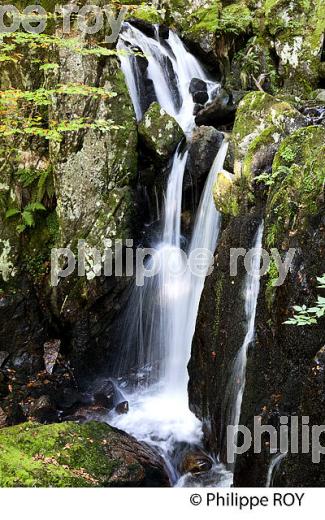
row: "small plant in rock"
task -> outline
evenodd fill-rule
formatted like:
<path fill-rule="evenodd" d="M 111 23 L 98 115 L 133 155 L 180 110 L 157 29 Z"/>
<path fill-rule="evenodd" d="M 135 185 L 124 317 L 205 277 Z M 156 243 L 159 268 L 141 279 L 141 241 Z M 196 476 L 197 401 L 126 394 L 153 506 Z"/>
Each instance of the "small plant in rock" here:
<path fill-rule="evenodd" d="M 280 167 L 270 173 L 265 172 L 256 177 L 255 178 L 255 182 L 259 183 L 263 183 L 265 186 L 270 187 L 274 186 L 278 181 L 280 177 L 283 177 L 292 172 L 291 171 L 289 167 L 284 166 L 280 166 Z"/>
<path fill-rule="evenodd" d="M 46 209 L 42 203 L 38 202 L 34 202 L 29 204 L 22 210 L 16 208 L 12 208 L 8 209 L 5 216 L 7 220 L 15 217 L 19 217 L 19 223 L 16 228 L 18 233 L 22 233 L 27 229 L 25 228 L 30 228 L 35 226 L 35 217 L 36 213 L 42 211 L 46 211 Z"/>
<path fill-rule="evenodd" d="M 295 315 L 284 323 L 288 325 L 304 326 L 317 324 L 319 319 L 325 316 L 325 297 L 318 296 L 316 304 L 314 307 L 309 308 L 305 305 L 301 306 L 294 306 Z M 318 288 L 325 289 L 325 274 L 322 275 L 324 276 L 316 278 L 319 283 Z"/>

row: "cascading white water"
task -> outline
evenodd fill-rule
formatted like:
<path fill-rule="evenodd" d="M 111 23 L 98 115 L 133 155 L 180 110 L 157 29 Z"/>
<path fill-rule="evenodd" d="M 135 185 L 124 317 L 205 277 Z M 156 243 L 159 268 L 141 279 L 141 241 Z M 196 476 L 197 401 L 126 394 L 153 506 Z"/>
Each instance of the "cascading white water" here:
<path fill-rule="evenodd" d="M 262 245 L 264 226 L 264 221 L 259 226 L 254 242 L 254 247 L 251 251 L 252 257 L 250 269 L 246 276 L 245 297 L 246 334 L 242 345 L 236 356 L 226 392 L 225 397 L 223 411 L 223 420 L 221 436 L 224 440 L 226 433 L 227 425 L 237 426 L 239 425 L 242 403 L 246 380 L 246 370 L 248 349 L 254 340 L 255 332 L 255 323 L 258 297 L 260 286 L 260 268 L 262 252 Z"/>
<path fill-rule="evenodd" d="M 188 376 L 187 371 L 187 364 L 190 358 L 190 350 L 194 334 L 200 299 L 208 269 L 203 265 L 202 273 L 192 273 L 189 269 L 182 277 L 177 280 L 176 290 L 177 294 L 181 294 L 183 298 L 176 310 L 176 333 L 169 343 L 169 349 L 166 378 L 168 382 L 178 385 L 179 392 L 187 393 Z M 228 142 L 224 140 L 211 168 L 201 199 L 197 213 L 190 246 L 187 252 L 188 260 L 195 251 L 205 250 L 213 254 L 216 248 L 220 227 L 221 217 L 214 204 L 212 194 L 213 185 L 216 178 L 216 174 L 222 170 L 228 148 Z"/>
<path fill-rule="evenodd" d="M 144 34 L 129 23 L 125 23 L 117 47 L 120 53 L 121 66 L 125 76 L 136 114 L 137 120 L 140 121 L 144 115 L 141 103 L 140 85 L 143 78 L 137 66 L 136 59 L 131 49 L 136 48 L 140 49 L 148 62 L 148 79 L 152 80 L 156 96 L 158 102 L 169 114 L 175 118 L 186 133 L 190 132 L 194 125 L 194 118 L 193 114 L 194 104 L 189 88 L 190 83 L 193 78 L 203 79 L 207 84 L 209 95 L 219 86 L 212 82 L 203 68 L 193 55 L 189 53 L 176 33 L 169 31 L 168 39 L 160 41 L 157 28 L 156 33 L 156 38 L 152 38 Z M 175 77 L 173 83 L 167 72 L 166 60 L 170 60 Z M 175 93 L 175 85 L 177 90 Z"/>
<path fill-rule="evenodd" d="M 130 412 L 125 415 L 113 415 L 108 419 L 112 424 L 161 449 L 168 463 L 177 443 L 199 446 L 202 438 L 202 424 L 189 410 L 187 390 L 188 378 L 187 367 L 200 299 L 209 265 L 198 276 L 189 271 L 187 262 L 181 249 L 181 220 L 183 179 L 188 153 L 178 149 L 175 154 L 166 192 L 163 229 L 160 243 L 151 245 L 156 249 L 160 267 L 159 273 L 155 277 L 145 279 L 143 287 L 134 286 L 129 299 L 123 335 L 121 342 L 124 350 L 121 354 L 120 374 L 128 373 L 131 366 L 141 367 L 136 379 L 144 384 L 131 391 L 124 390 L 124 394 L 130 405 Z M 129 50 L 126 40 L 144 52 L 149 62 L 148 73 L 154 84 L 158 100 L 162 107 L 177 119 L 186 132 L 194 126 L 193 110 L 194 104 L 189 93 L 189 85 L 192 78 L 208 79 L 198 61 L 187 51 L 179 38 L 171 31 L 166 45 L 146 36 L 127 23 L 119 43 L 119 49 Z M 188 254 L 199 248 L 208 250 L 213 254 L 217 244 L 220 225 L 220 216 L 215 207 L 212 194 L 212 187 L 218 171 L 222 170 L 228 146 L 225 140 L 216 157 L 210 172 L 200 201 Z M 122 66 L 138 118 L 142 116 L 140 93 L 135 79 L 138 73 L 131 55 L 122 57 Z M 171 59 L 178 82 L 179 96 L 182 101 L 178 110 L 175 105 L 172 91 L 164 73 L 165 55 Z M 210 475 L 209 485 L 222 484 L 229 475 L 216 462 Z M 186 486 L 186 477 L 178 484 Z M 172 479 L 177 480 L 178 475 L 174 474 Z M 153 265 L 148 261 L 148 269 Z"/>
<path fill-rule="evenodd" d="M 142 440 L 160 446 L 165 454 L 171 453 L 176 442 L 198 445 L 202 438 L 201 422 L 189 411 L 187 391 L 188 377 L 187 369 L 200 299 L 208 266 L 199 276 L 185 269 L 184 262 L 180 247 L 181 243 L 180 226 L 181 216 L 182 182 L 187 153 L 183 157 L 177 153 L 175 157 L 167 188 L 165 208 L 165 222 L 162 243 L 157 246 L 161 267 L 159 273 L 153 278 L 146 279 L 144 288 L 134 287 L 133 297 L 130 304 L 131 321 L 133 329 L 126 327 L 127 336 L 123 342 L 127 348 L 121 357 L 125 360 L 131 345 L 127 345 L 127 337 L 131 338 L 132 344 L 142 346 L 148 344 L 149 348 L 145 351 L 140 347 L 141 356 L 137 363 L 148 368 L 159 364 L 157 382 L 135 392 L 125 395 L 130 404 L 130 412 L 126 415 L 113 417 L 113 424 Z M 229 143 L 224 140 L 211 169 L 200 202 L 188 255 L 199 248 L 214 252 L 216 248 L 220 225 L 220 215 L 215 208 L 212 195 L 212 187 L 217 172 L 222 169 Z M 138 306 L 132 307 L 141 291 L 142 297 Z M 177 275 L 178 271 L 185 271 Z M 152 302 L 158 302 L 157 306 Z"/>

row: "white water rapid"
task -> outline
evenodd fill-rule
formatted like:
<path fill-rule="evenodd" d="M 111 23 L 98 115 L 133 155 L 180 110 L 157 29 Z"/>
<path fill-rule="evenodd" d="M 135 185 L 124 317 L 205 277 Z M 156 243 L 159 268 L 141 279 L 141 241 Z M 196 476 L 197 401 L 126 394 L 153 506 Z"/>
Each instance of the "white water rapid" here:
<path fill-rule="evenodd" d="M 185 258 L 182 250 L 181 223 L 183 179 L 188 153 L 179 147 L 175 154 L 166 190 L 161 240 L 151 245 L 158 251 L 157 258 L 160 268 L 158 274 L 150 278 L 145 278 L 143 287 L 133 286 L 126 311 L 121 343 L 123 348 L 119 369 L 120 375 L 129 374 L 131 366 L 141 367 L 136 376 L 138 385 L 135 389 L 121 388 L 130 408 L 129 413 L 122 415 L 113 414 L 108 418 L 110 423 L 159 449 L 167 463 L 173 483 L 180 486 L 205 484 L 193 477 L 180 475 L 173 462 L 180 446 L 184 449 L 184 445 L 201 448 L 202 426 L 200 422 L 189 409 L 187 392 L 188 376 L 187 370 L 200 299 L 209 265 L 201 266 L 200 277 L 188 269 L 187 257 L 199 248 L 204 248 L 215 254 L 220 226 L 220 215 L 215 208 L 212 193 L 212 188 L 218 171 L 222 170 L 229 144 L 225 139 L 216 156 L 205 186 L 197 212 L 192 238 Z M 185 48 L 182 42 L 174 33 L 170 32 L 167 44 L 146 36 L 127 23 L 120 38 L 119 48 L 130 51 L 128 42 L 144 52 L 149 62 L 149 74 L 154 83 L 158 101 L 165 110 L 175 117 L 187 133 L 194 125 L 193 110 L 194 104 L 188 88 L 192 78 L 208 79 L 200 64 Z M 137 82 L 140 72 L 131 54 L 122 58 L 122 65 L 138 119 L 142 117 L 140 93 Z M 166 54 L 170 57 L 178 81 L 179 97 L 182 101 L 180 107 L 176 108 L 172 90 L 165 77 L 164 64 Z M 205 485 L 224 486 L 229 484 L 229 473 L 215 460 Z M 147 265 L 148 269 L 154 267 L 152 258 Z"/>

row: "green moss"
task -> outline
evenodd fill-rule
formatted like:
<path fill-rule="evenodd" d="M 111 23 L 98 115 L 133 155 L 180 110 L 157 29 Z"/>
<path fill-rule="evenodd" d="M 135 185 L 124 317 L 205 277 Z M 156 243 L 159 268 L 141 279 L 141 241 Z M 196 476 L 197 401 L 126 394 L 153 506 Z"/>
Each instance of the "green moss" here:
<path fill-rule="evenodd" d="M 105 424 L 91 422 L 84 425 L 73 423 L 66 423 L 43 426 L 33 423 L 29 423 L 0 430 L 0 487 L 70 487 L 103 486 L 107 485 L 112 474 L 119 463 L 108 458 L 105 449 L 105 444 L 113 431 Z"/>
<path fill-rule="evenodd" d="M 146 3 L 142 3 L 139 7 L 129 12 L 128 17 L 137 18 L 153 24 L 158 24 L 164 22 L 164 12 L 158 9 L 151 4 Z"/>
<path fill-rule="evenodd" d="M 320 70 L 321 43 L 325 27 L 325 0 L 299 0 L 289 3 L 284 0 L 267 0 L 264 5 L 265 19 L 265 26 L 267 31 L 275 40 L 276 51 L 281 61 L 281 72 L 286 90 L 307 98 L 317 86 Z"/>
<path fill-rule="evenodd" d="M 187 22 L 190 32 L 195 33 L 205 32 L 209 33 L 213 33 L 216 31 L 218 24 L 218 17 L 221 7 L 220 0 L 215 0 L 196 10 L 187 16 Z"/>
<path fill-rule="evenodd" d="M 317 215 L 323 203 L 322 197 L 325 178 L 324 154 L 325 150 L 325 128 L 314 126 L 300 129 L 290 135 L 282 142 L 273 162 L 273 174 L 282 168 L 286 175 L 281 175 L 269 195 L 267 206 L 266 244 L 270 247 L 279 245 L 289 229 L 292 232 L 304 229 L 308 224 L 310 217 Z"/>
<path fill-rule="evenodd" d="M 41 281 L 42 277 L 48 273 L 50 267 L 51 249 L 57 245 L 59 241 L 59 235 L 60 231 L 58 219 L 56 211 L 54 209 L 46 218 L 40 217 L 35 228 L 32 228 L 28 233 L 28 241 L 22 252 L 21 265 L 29 274 L 33 278 L 35 282 Z"/>
<path fill-rule="evenodd" d="M 218 20 L 216 30 L 217 36 L 230 34 L 235 35 L 239 35 L 248 32 L 251 26 L 252 20 L 252 15 L 249 9 L 244 2 L 241 2 L 226 6 L 221 10 L 220 17 Z"/>
<path fill-rule="evenodd" d="M 267 283 L 265 290 L 265 298 L 268 309 L 271 310 L 272 308 L 276 292 L 275 282 L 279 279 L 279 274 L 277 266 L 273 258 L 272 258 L 268 272 L 268 276 Z"/>

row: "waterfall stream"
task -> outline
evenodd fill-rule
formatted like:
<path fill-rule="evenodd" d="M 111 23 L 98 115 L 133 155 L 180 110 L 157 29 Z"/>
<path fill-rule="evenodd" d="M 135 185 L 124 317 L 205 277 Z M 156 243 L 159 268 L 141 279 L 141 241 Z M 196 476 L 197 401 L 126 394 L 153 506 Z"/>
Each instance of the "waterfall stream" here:
<path fill-rule="evenodd" d="M 259 226 L 254 241 L 254 246 L 251 251 L 251 265 L 246 277 L 245 289 L 244 294 L 245 300 L 246 334 L 242 345 L 238 352 L 233 364 L 233 368 L 226 391 L 223 407 L 223 421 L 222 425 L 221 438 L 225 442 L 228 424 L 237 427 L 239 424 L 243 397 L 245 388 L 246 378 L 246 370 L 248 349 L 254 340 L 255 332 L 255 323 L 258 297 L 260 286 L 260 268 L 262 252 L 262 245 L 264 226 L 264 221 Z"/>
<path fill-rule="evenodd" d="M 160 267 L 157 276 L 145 279 L 143 287 L 133 286 L 125 314 L 125 321 L 121 344 L 122 348 L 118 370 L 121 375 L 129 373 L 132 367 L 140 367 L 136 376 L 139 385 L 133 390 L 121 389 L 130 405 L 130 413 L 122 415 L 113 414 L 109 419 L 110 423 L 130 433 L 140 440 L 150 443 L 160 450 L 169 468 L 172 482 L 176 485 L 229 485 L 229 473 L 215 460 L 205 483 L 188 475 L 181 478 L 175 462 L 179 450 L 185 446 L 203 449 L 202 442 L 202 424 L 189 410 L 187 393 L 188 375 L 187 370 L 200 299 L 209 266 L 205 266 L 198 276 L 189 269 L 187 260 L 194 251 L 203 248 L 213 253 L 216 249 L 220 226 L 220 216 L 215 207 L 211 190 L 217 174 L 223 167 L 228 146 L 225 139 L 218 152 L 205 185 L 197 213 L 193 232 L 186 259 L 182 250 L 181 223 L 183 179 L 188 153 L 179 147 L 175 153 L 166 191 L 161 240 L 151 245 L 156 249 Z M 129 54 L 122 57 L 122 66 L 138 119 L 142 117 L 140 74 L 135 58 L 130 52 L 130 45 L 143 51 L 149 63 L 148 74 L 154 85 L 158 102 L 170 115 L 174 116 L 187 134 L 194 127 L 193 102 L 188 88 L 193 78 L 205 79 L 211 91 L 219 86 L 210 81 L 199 62 L 188 52 L 177 35 L 170 31 L 168 40 L 160 43 L 157 29 L 156 39 L 146 36 L 129 24 L 125 24 L 118 47 Z M 170 58 L 177 83 L 179 107 L 175 101 L 174 87 L 166 76 L 166 57 Z M 147 262 L 150 269 L 152 259 Z"/>
<path fill-rule="evenodd" d="M 152 82 L 156 99 L 160 105 L 168 113 L 175 118 L 186 133 L 190 132 L 194 125 L 193 109 L 195 104 L 189 91 L 190 81 L 195 78 L 204 80 L 207 84 L 209 96 L 220 86 L 212 81 L 199 62 L 186 48 L 176 33 L 169 31 L 168 39 L 159 38 L 158 26 L 156 30 L 156 37 L 152 38 L 144 34 L 129 23 L 125 23 L 117 47 L 120 54 L 121 66 L 124 73 L 136 114 L 137 120 L 140 121 L 144 115 L 142 94 L 144 78 L 133 50 L 140 50 L 148 62 L 147 79 Z"/>

